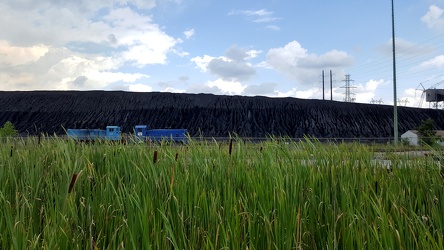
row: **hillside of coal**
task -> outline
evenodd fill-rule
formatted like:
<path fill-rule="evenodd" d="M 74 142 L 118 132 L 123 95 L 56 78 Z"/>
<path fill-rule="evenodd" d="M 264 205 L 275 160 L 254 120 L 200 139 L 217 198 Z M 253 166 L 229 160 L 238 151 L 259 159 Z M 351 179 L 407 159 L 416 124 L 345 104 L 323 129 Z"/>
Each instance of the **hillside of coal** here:
<path fill-rule="evenodd" d="M 301 138 L 305 135 L 321 138 L 384 138 L 393 136 L 393 106 L 288 98 L 249 97 L 239 96 L 224 96 L 208 94 L 146 93 L 114 91 L 28 91 L 26 92 L 0 92 L 0 125 L 10 120 L 22 135 L 43 133 L 54 134 L 64 134 L 67 128 L 104 128 L 108 125 L 120 125 L 124 132 L 131 132 L 134 125 L 145 124 L 153 128 L 186 128 L 191 136 L 225 137 L 234 132 L 243 137 L 265 137 L 269 135 L 280 135 Z M 444 128 L 444 110 L 398 107 L 399 134 L 417 127 L 424 119 L 431 118 L 436 122 L 436 129 Z"/>

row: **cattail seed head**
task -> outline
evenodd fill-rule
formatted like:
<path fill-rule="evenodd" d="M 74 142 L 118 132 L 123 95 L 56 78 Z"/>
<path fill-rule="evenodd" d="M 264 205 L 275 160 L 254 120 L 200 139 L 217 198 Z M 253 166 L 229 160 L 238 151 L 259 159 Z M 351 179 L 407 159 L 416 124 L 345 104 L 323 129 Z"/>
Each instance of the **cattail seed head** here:
<path fill-rule="evenodd" d="M 153 162 L 155 165 L 157 163 L 158 157 L 158 151 L 156 151 L 158 150 L 154 151 Z"/>
<path fill-rule="evenodd" d="M 73 176 L 72 176 L 68 191 L 68 193 L 72 193 L 71 192 L 73 188 L 75 183 L 78 176 L 78 174 L 73 174 Z"/>

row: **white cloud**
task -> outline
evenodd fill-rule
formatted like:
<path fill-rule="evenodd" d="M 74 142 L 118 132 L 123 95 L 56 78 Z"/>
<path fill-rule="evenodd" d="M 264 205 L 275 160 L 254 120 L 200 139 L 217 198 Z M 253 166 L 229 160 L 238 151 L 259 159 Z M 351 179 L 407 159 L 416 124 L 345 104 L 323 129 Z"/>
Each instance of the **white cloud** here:
<path fill-rule="evenodd" d="M 336 71 L 340 71 L 344 68 L 349 66 L 353 63 L 353 59 L 345 52 L 333 50 L 321 55 L 311 54 L 296 41 L 292 41 L 283 47 L 270 49 L 267 54 L 267 62 L 264 66 L 268 65 L 272 67 L 277 71 L 282 73 L 297 83 L 304 85 L 309 85 L 318 84 L 319 80 L 319 75 L 322 70 L 327 68 Z"/>
<path fill-rule="evenodd" d="M 299 90 L 295 92 L 295 94 L 296 98 L 309 99 L 322 99 L 322 89 L 313 87 L 305 90 Z"/>
<path fill-rule="evenodd" d="M 310 88 L 303 90 L 298 90 L 298 88 L 294 87 L 288 90 L 289 91 L 274 90 L 272 94 L 267 95 L 267 96 L 274 97 L 290 97 L 304 99 L 318 99 L 322 98 L 322 90 L 318 88 Z"/>
<path fill-rule="evenodd" d="M 180 49 L 174 49 L 172 48 L 170 49 L 171 53 L 172 53 L 180 57 L 182 57 L 189 56 L 190 54 L 189 52 L 183 51 Z"/>
<path fill-rule="evenodd" d="M 249 65 L 243 61 L 237 61 L 226 59 L 213 59 L 207 66 L 207 67 L 211 73 L 216 75 L 220 77 L 225 80 L 229 80 L 233 81 L 240 80 L 247 80 L 255 74 L 255 70 Z"/>
<path fill-rule="evenodd" d="M 136 5 L 139 9 L 150 9 L 155 7 L 156 5 L 156 1 L 154 0 L 119 0 L 121 3 L 124 2 L 127 4 L 132 3 Z"/>
<path fill-rule="evenodd" d="M 118 43 L 123 46 L 127 46 L 127 51 L 122 52 L 122 56 L 125 60 L 134 61 L 139 68 L 149 64 L 165 64 L 167 59 L 167 53 L 172 51 L 172 49 L 179 41 L 164 33 L 156 24 L 152 24 L 150 17 L 140 15 L 128 8 L 112 10 L 109 15 L 105 16 L 104 18 L 112 27 Z"/>
<path fill-rule="evenodd" d="M 156 0 L 97 0 L 93 1 L 83 0 L 72 1 L 56 0 L 41 0 L 37 1 L 31 0 L 16 0 L 14 1 L 5 1 L 5 5 L 14 10 L 34 10 L 39 8 L 46 9 L 51 6 L 55 7 L 59 9 L 71 9 L 75 12 L 82 14 L 90 14 L 94 13 L 99 10 L 106 8 L 110 8 L 114 6 L 125 6 L 132 5 L 140 9 L 153 9 L 156 5 Z"/>
<path fill-rule="evenodd" d="M 277 31 L 279 31 L 281 28 L 279 26 L 273 25 L 267 25 L 266 28 L 270 30 Z"/>
<path fill-rule="evenodd" d="M 265 9 L 261 9 L 259 10 L 247 10 L 239 12 L 241 13 L 248 16 L 260 16 L 265 17 L 270 16 L 274 13 L 270 11 L 268 11 Z"/>
<path fill-rule="evenodd" d="M 229 12 L 228 15 L 243 15 L 253 22 L 258 23 L 267 23 L 282 19 L 273 16 L 274 13 L 265 9 L 261 9 L 259 10 L 234 10 Z"/>
<path fill-rule="evenodd" d="M 360 84 L 352 85 L 353 88 L 351 90 L 352 95 L 351 98 L 354 98 L 354 101 L 360 103 L 369 103 L 375 97 L 375 92 L 380 85 L 385 82 L 382 80 L 371 80 L 364 84 Z M 283 97 L 287 96 L 299 98 L 304 99 L 323 99 L 323 92 L 322 88 L 316 87 L 303 88 L 305 89 L 294 88 L 286 92 L 276 91 L 278 97 Z M 345 89 L 342 86 L 333 88 L 333 99 L 339 101 L 343 101 Z M 329 89 L 325 89 L 324 98 L 329 101 L 331 93 Z"/>
<path fill-rule="evenodd" d="M 132 73 L 112 72 L 108 72 L 92 71 L 85 74 L 88 78 L 89 79 L 94 80 L 94 82 L 104 82 L 105 87 L 110 83 L 116 82 L 120 81 L 126 83 L 130 83 L 134 82 L 143 78 L 148 78 L 149 76 L 144 74 L 136 73 Z"/>
<path fill-rule="evenodd" d="M 407 106 L 419 108 L 424 108 L 429 107 L 430 103 L 425 102 L 425 93 L 423 96 L 423 91 L 418 89 L 410 88 L 408 88 L 398 95 L 398 99 L 402 101 L 397 105 L 406 106 Z M 390 103 L 393 104 L 393 101 Z"/>
<path fill-rule="evenodd" d="M 218 79 L 214 81 L 209 81 L 207 84 L 207 86 L 212 87 L 216 87 L 221 90 L 224 94 L 235 95 L 241 95 L 246 86 L 243 86 L 240 82 L 236 81 L 229 81 L 221 79 Z"/>
<path fill-rule="evenodd" d="M 263 83 L 256 85 L 249 85 L 245 87 L 242 93 L 242 95 L 248 95 L 252 96 L 259 95 L 266 96 L 270 96 L 275 94 L 275 89 L 277 85 L 276 83 L 268 82 L 267 83 Z"/>
<path fill-rule="evenodd" d="M 366 83 L 365 88 L 366 90 L 371 91 L 375 91 L 379 86 L 384 84 L 385 83 L 383 79 L 379 79 L 381 80 L 371 80 Z"/>
<path fill-rule="evenodd" d="M 275 91 L 275 96 L 278 97 L 291 97 L 304 98 L 302 97 L 298 97 L 297 94 L 297 89 L 295 88 L 290 89 L 289 91 L 285 92 Z"/>
<path fill-rule="evenodd" d="M 258 63 L 254 66 L 260 68 L 268 69 L 272 70 L 273 68 L 267 61 L 263 61 Z"/>
<path fill-rule="evenodd" d="M 47 46 L 41 45 L 36 45 L 28 47 L 11 46 L 8 42 L 3 40 L 4 41 L 0 41 L 0 65 L 13 66 L 21 65 L 29 63 L 34 61 L 35 62 L 47 53 L 49 49 Z"/>
<path fill-rule="evenodd" d="M 421 19 L 429 28 L 436 29 L 443 29 L 444 27 L 444 20 L 442 16 L 443 12 L 444 12 L 442 9 L 435 5 L 431 5 L 428 11 Z"/>
<path fill-rule="evenodd" d="M 191 59 L 191 62 L 195 63 L 198 68 L 203 72 L 207 72 L 208 68 L 207 70 L 208 64 L 216 57 L 208 56 L 210 55 L 205 55 L 202 57 L 195 57 Z M 224 57 L 218 57 L 221 59 Z"/>
<path fill-rule="evenodd" d="M 351 92 L 355 93 L 355 101 L 361 103 L 370 103 L 373 98 L 374 100 L 376 89 L 377 91 L 378 86 L 384 84 L 384 80 L 380 79 L 381 80 L 371 80 L 364 84 L 357 84 L 352 86 L 354 87 Z"/>
<path fill-rule="evenodd" d="M 124 86 L 127 86 L 129 91 L 134 92 L 150 92 L 152 91 L 152 87 L 148 85 L 142 84 L 129 84 Z"/>
<path fill-rule="evenodd" d="M 0 3 L 0 55 L 0 76 L 2 80 L 0 87 L 4 90 L 71 89 L 104 89 L 124 83 L 132 83 L 149 75 L 138 73 L 126 73 L 123 68 L 129 65 L 140 67 L 153 64 L 167 64 L 169 53 L 185 57 L 189 53 L 174 47 L 182 41 L 174 38 L 165 33 L 157 24 L 153 23 L 151 16 L 143 14 L 139 11 L 134 10 L 134 6 L 147 9 L 155 7 L 154 0 L 142 1 L 131 1 L 132 8 L 126 7 L 130 2 L 126 0 L 112 1 L 79 1 L 75 2 L 39 0 L 39 4 L 34 4 L 35 1 L 20 0 Z"/>
<path fill-rule="evenodd" d="M 37 54 L 41 57 L 34 56 L 33 60 L 25 60 L 18 56 L 16 59 L 20 64 L 9 66 L 2 66 L 6 63 L 1 63 L 2 70 L 0 72 L 0 76 L 3 80 L 0 84 L 0 88 L 4 90 L 49 90 L 53 89 L 58 90 L 64 90 L 75 89 L 79 90 L 100 89 L 106 89 L 107 86 L 117 82 L 133 82 L 140 79 L 149 77 L 148 75 L 137 73 L 126 73 L 115 71 L 121 67 L 121 62 L 111 57 L 106 57 L 94 55 L 88 55 L 77 53 L 73 53 L 67 49 L 49 48 L 47 52 L 43 55 Z M 13 51 L 19 48 L 13 47 Z M 22 55 L 26 57 L 26 53 Z"/>
<path fill-rule="evenodd" d="M 427 68 L 425 69 L 432 68 L 443 68 L 444 66 L 444 55 L 440 55 L 435 57 L 420 64 L 417 68 L 423 68 L 421 69 Z"/>
<path fill-rule="evenodd" d="M 396 51 L 397 55 L 418 56 L 433 52 L 436 49 L 435 46 L 427 45 L 429 46 L 423 46 L 419 44 L 416 44 L 401 38 L 396 38 L 395 43 L 396 41 Z M 393 50 L 392 39 L 389 39 L 387 42 L 380 46 L 378 48 L 379 51 L 388 56 L 392 56 Z"/>
<path fill-rule="evenodd" d="M 333 68 L 346 66 L 351 65 L 353 61 L 351 57 L 347 53 L 342 51 L 333 50 L 319 56 L 312 54 L 310 54 L 303 58 L 300 58 L 297 63 L 299 67 L 308 68 L 323 68 L 328 67 Z"/>
<path fill-rule="evenodd" d="M 303 48 L 297 41 L 294 41 L 289 43 L 282 48 L 276 48 L 270 49 L 267 55 L 267 59 L 268 63 L 272 65 L 279 70 L 287 71 L 290 70 L 297 65 L 297 60 L 304 58 L 308 56 L 307 50 Z"/>
<path fill-rule="evenodd" d="M 63 59 L 47 69 L 47 73 L 42 76 L 41 78 L 52 84 L 58 89 L 62 90 L 75 89 L 81 90 L 98 89 L 104 89 L 109 85 L 121 81 L 121 82 L 130 83 L 140 79 L 149 77 L 147 75 L 136 73 L 130 73 L 114 72 L 110 71 L 114 66 L 113 62 L 109 62 L 110 58 L 88 58 L 77 56 L 70 56 Z M 84 77 L 81 86 L 76 81 L 80 76 Z"/>
<path fill-rule="evenodd" d="M 178 93 L 185 93 L 186 91 L 182 89 L 179 89 L 171 87 L 168 87 L 163 90 L 161 91 L 163 92 Z"/>
<path fill-rule="evenodd" d="M 191 39 L 195 34 L 195 30 L 193 29 L 188 30 L 184 31 L 184 34 L 186 39 Z"/>
<path fill-rule="evenodd" d="M 232 81 L 247 80 L 257 73 L 250 63 L 245 60 L 249 59 L 256 55 L 257 51 L 249 50 L 234 45 L 227 49 L 225 53 L 225 57 L 215 58 L 211 59 L 207 64 L 205 61 L 205 66 L 208 71 L 213 74 L 223 79 L 228 81 Z M 202 63 L 202 59 L 194 59 L 195 63 L 199 62 Z"/>
<path fill-rule="evenodd" d="M 197 93 L 209 93 L 221 95 L 241 95 L 246 86 L 243 86 L 240 82 L 236 81 L 227 81 L 222 79 L 218 79 L 214 81 L 209 81 L 202 85 L 193 85 L 189 87 L 186 91 L 186 92 Z"/>
<path fill-rule="evenodd" d="M 206 93 L 218 95 L 222 95 L 225 94 L 223 91 L 216 86 L 211 87 L 207 85 L 196 84 L 189 86 L 186 90 L 186 92 L 191 93 Z"/>
<path fill-rule="evenodd" d="M 258 55 L 262 53 L 264 51 L 258 50 L 249 50 L 245 52 L 247 53 L 246 54 L 249 56 L 245 58 L 247 60 L 252 59 L 258 57 Z"/>

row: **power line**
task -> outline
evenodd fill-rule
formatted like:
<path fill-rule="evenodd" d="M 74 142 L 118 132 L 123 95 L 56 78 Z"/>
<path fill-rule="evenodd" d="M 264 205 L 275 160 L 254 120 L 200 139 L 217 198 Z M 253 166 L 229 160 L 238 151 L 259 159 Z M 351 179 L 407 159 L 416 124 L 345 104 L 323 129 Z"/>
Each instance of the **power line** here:
<path fill-rule="evenodd" d="M 399 54 L 400 60 L 397 59 L 397 63 L 401 69 L 409 66 L 420 65 L 423 61 L 431 60 L 438 55 L 434 52 L 444 47 L 444 40 L 436 41 L 436 39 L 439 38 L 444 37 L 444 32 L 432 38 L 420 43 L 401 49 L 397 50 L 397 54 Z M 390 64 L 391 60 L 387 55 L 365 64 L 363 64 L 353 68 L 353 72 L 361 78 L 372 77 L 381 78 L 381 74 L 385 77 L 390 74 Z M 413 74 L 418 77 L 427 75 L 427 71 L 436 70 L 435 68 L 417 68 L 415 72 L 411 72 L 412 68 L 409 69 L 403 69 L 399 73 L 402 78 L 405 75 L 409 76 Z M 396 47 L 400 47 L 398 43 Z M 434 40 L 434 43 L 429 43 Z"/>

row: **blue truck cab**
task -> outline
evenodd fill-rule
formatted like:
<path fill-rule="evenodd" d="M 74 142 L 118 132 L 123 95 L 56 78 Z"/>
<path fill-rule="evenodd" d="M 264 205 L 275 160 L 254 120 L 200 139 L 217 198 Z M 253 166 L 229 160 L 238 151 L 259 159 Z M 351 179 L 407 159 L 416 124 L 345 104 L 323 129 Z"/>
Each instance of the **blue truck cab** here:
<path fill-rule="evenodd" d="M 147 125 L 136 125 L 134 129 L 135 129 L 135 135 L 138 137 L 142 137 L 146 136 L 147 132 L 146 131 L 148 127 Z"/>
<path fill-rule="evenodd" d="M 114 140 L 112 141 L 120 140 L 121 138 L 121 128 L 118 126 L 107 126 L 106 128 L 106 132 L 105 139 L 108 140 Z"/>

